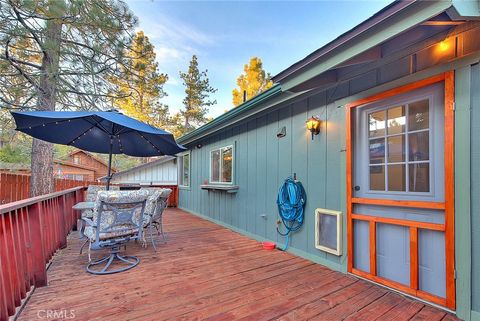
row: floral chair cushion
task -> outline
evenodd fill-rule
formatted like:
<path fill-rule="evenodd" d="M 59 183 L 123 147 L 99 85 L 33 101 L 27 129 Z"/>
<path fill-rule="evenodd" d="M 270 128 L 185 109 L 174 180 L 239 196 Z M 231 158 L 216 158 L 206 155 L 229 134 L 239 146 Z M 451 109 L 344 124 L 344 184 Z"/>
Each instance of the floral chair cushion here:
<path fill-rule="evenodd" d="M 153 215 L 156 205 L 157 201 L 160 197 L 162 193 L 162 189 L 154 188 L 143 188 L 140 190 L 144 190 L 148 191 L 149 195 L 145 208 L 145 214 L 150 216 Z"/>
<path fill-rule="evenodd" d="M 104 185 L 89 185 L 87 189 L 86 194 L 85 201 L 88 202 L 94 202 L 96 199 L 98 192 L 106 190 L 106 186 Z M 92 218 L 93 216 L 93 210 L 88 209 L 82 211 L 82 217 L 85 218 Z M 110 190 L 119 190 L 119 186 L 110 186 Z"/>
<path fill-rule="evenodd" d="M 168 199 L 173 190 L 166 188 L 161 190 L 161 194 L 154 212 L 152 220 L 154 221 L 158 219 L 162 214 L 164 210 L 168 205 Z"/>
<path fill-rule="evenodd" d="M 133 234 L 138 232 L 137 228 L 128 229 L 128 226 L 116 226 L 111 229 L 111 225 L 115 222 L 115 214 L 113 211 L 103 208 L 100 223 L 98 220 L 99 211 L 102 205 L 102 201 L 108 203 L 118 203 L 141 202 L 146 200 L 149 195 L 148 191 L 137 190 L 135 191 L 99 191 L 95 203 L 91 225 L 86 227 L 84 233 L 90 240 L 95 241 L 96 233 L 96 226 L 99 222 L 100 231 L 109 231 L 104 233 L 99 233 L 101 240 L 106 239 Z M 141 215 L 141 208 L 136 208 L 133 219 L 134 223 L 138 225 L 140 223 Z"/>
<path fill-rule="evenodd" d="M 138 232 L 138 229 L 132 229 L 134 228 L 126 229 L 126 228 L 119 231 L 114 231 L 106 233 L 99 233 L 99 239 L 101 240 L 105 240 L 122 236 L 126 236 L 134 234 Z M 96 232 L 95 228 L 91 226 L 87 226 L 84 231 L 84 235 L 91 240 L 95 240 L 96 236 L 95 234 Z"/>
<path fill-rule="evenodd" d="M 86 194 L 85 201 L 90 202 L 94 202 L 96 199 L 98 192 L 102 190 L 106 190 L 106 186 L 102 185 L 89 185 L 87 189 Z"/>

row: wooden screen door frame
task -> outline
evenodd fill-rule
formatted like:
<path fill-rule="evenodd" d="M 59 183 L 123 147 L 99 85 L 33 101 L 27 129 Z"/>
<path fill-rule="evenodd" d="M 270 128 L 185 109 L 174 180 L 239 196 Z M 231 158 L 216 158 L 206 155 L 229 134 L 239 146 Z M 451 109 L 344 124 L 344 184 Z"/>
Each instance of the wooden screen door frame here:
<path fill-rule="evenodd" d="M 348 272 L 387 286 L 397 289 L 403 292 L 449 308 L 455 311 L 455 274 L 454 215 L 454 71 L 448 71 L 441 74 L 399 87 L 365 98 L 349 103 L 345 106 L 346 110 L 346 162 L 347 232 L 347 268 Z M 444 82 L 444 153 L 445 193 L 444 202 L 433 202 L 354 198 L 352 182 L 353 168 L 353 138 L 352 121 L 354 108 L 440 82 Z M 386 223 L 409 228 L 410 236 L 410 286 L 405 285 L 379 277 L 376 272 L 376 223 Z M 446 284 L 446 298 L 442 298 L 426 292 L 419 289 L 418 254 L 418 229 L 427 229 L 445 232 Z M 400 219 L 393 219 L 362 215 L 353 213 L 353 204 L 360 204 L 381 205 L 398 207 L 421 208 L 444 210 L 445 216 L 444 224 L 424 223 Z M 368 221 L 370 228 L 370 273 L 353 268 L 353 219 Z"/>

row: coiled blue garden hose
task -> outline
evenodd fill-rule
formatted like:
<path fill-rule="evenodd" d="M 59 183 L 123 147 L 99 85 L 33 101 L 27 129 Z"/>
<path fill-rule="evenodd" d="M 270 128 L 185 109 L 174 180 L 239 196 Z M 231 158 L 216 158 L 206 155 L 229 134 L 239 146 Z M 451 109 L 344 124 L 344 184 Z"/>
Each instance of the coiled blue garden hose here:
<path fill-rule="evenodd" d="M 281 232 L 277 225 L 277 232 L 281 235 L 286 237 L 286 242 L 284 248 L 279 249 L 284 251 L 288 248 L 290 236 L 290 233 L 299 230 L 303 224 L 304 218 L 304 209 L 306 202 L 306 194 L 302 184 L 291 177 L 288 177 L 280 188 L 277 198 L 277 204 L 280 217 L 285 228 L 285 232 Z"/>

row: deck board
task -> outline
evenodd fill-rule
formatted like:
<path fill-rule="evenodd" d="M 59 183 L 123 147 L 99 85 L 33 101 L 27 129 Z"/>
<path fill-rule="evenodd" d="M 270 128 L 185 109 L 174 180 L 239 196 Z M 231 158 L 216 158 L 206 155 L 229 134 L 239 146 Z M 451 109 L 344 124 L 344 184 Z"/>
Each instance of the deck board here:
<path fill-rule="evenodd" d="M 132 270 L 118 274 L 103 276 L 90 275 L 84 271 L 88 260 L 87 254 L 79 255 L 81 242 L 75 234 L 69 235 L 67 247 L 56 254 L 48 272 L 48 286 L 36 289 L 18 320 L 37 320 L 48 311 L 73 312 L 76 320 L 164 320 L 168 319 L 251 320 L 399 320 L 456 320 L 455 316 L 352 276 L 333 271 L 325 267 L 280 251 L 264 251 L 258 242 L 178 209 L 168 209 L 165 214 L 165 229 L 168 235 L 168 243 L 158 245 L 158 253 L 150 246 L 146 249 L 134 243 L 128 245 L 127 252 L 138 256 L 141 260 L 140 264 Z M 94 251 L 93 257 L 100 255 Z"/>

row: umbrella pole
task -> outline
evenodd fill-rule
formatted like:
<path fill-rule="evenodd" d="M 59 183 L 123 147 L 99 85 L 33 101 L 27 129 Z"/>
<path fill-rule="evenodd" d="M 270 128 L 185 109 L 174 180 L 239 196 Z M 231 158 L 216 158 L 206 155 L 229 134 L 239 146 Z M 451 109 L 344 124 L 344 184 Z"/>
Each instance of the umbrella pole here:
<path fill-rule="evenodd" d="M 113 138 L 114 137 L 110 136 L 109 157 L 108 168 L 107 184 L 106 189 L 107 191 L 110 189 L 111 171 L 112 156 L 113 146 Z"/>

